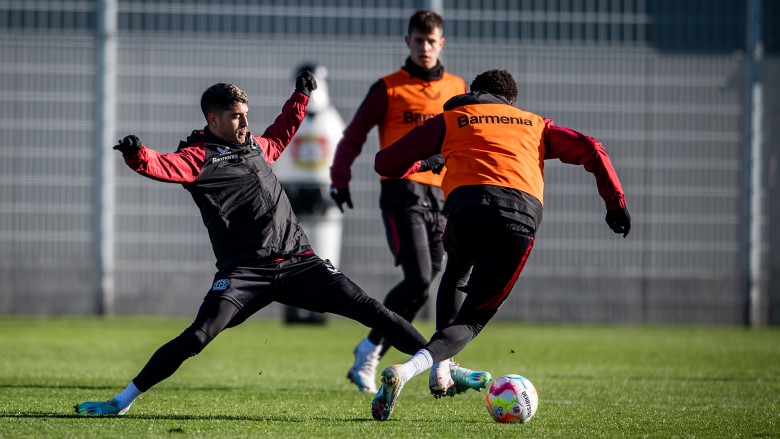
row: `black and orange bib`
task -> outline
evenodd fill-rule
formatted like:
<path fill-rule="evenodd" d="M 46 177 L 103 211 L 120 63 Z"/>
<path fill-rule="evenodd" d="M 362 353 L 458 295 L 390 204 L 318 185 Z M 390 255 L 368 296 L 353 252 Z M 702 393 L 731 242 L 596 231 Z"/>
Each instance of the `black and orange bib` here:
<path fill-rule="evenodd" d="M 412 76 L 405 70 L 401 69 L 395 73 L 382 78 L 387 88 L 388 106 L 385 118 L 378 128 L 380 148 L 383 149 L 392 144 L 416 126 L 420 125 L 427 119 L 442 113 L 444 103 L 454 96 L 464 93 L 466 86 L 462 78 L 445 72 L 440 80 L 428 81 Z M 436 175 L 429 171 L 408 175 L 406 179 L 429 185 L 441 186 L 443 174 Z"/>
<path fill-rule="evenodd" d="M 535 197 L 543 204 L 545 144 L 543 140 L 544 122 L 542 117 L 506 104 L 481 103 L 460 106 L 444 112 L 446 132 L 442 148 L 442 153 L 446 161 L 447 174 L 442 183 L 442 188 L 446 196 L 457 187 L 475 185 L 491 185 L 521 190 Z"/>

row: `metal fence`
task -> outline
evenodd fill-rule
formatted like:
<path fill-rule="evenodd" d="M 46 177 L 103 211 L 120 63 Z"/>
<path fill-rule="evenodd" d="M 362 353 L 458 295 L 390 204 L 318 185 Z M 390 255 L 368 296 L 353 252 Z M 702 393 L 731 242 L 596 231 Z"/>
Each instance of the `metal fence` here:
<path fill-rule="evenodd" d="M 591 176 L 581 168 L 547 162 L 545 215 L 532 256 L 499 318 L 533 321 L 610 322 L 741 323 L 745 313 L 745 139 L 747 66 L 745 5 L 728 1 L 500 1 L 443 1 L 447 43 L 441 57 L 448 70 L 470 80 L 491 67 L 512 71 L 519 84 L 519 106 L 602 140 L 623 182 L 635 228 L 626 240 L 611 233 L 604 222 L 604 209 Z M 203 126 L 199 105 L 200 92 L 215 82 L 234 82 L 250 94 L 250 123 L 256 131 L 270 123 L 291 91 L 295 66 L 312 61 L 327 66 L 331 100 L 348 122 L 372 83 L 401 66 L 408 52 L 402 41 L 408 19 L 420 2 L 400 1 L 378 6 L 368 1 L 225 1 L 218 4 L 194 0 L 144 1 L 119 1 L 118 26 L 116 138 L 131 132 L 159 151 L 171 151 L 193 129 Z M 97 311 L 94 258 L 94 151 L 111 145 L 95 145 L 95 1 L 5 1 L 0 12 L 0 313 L 85 314 Z M 116 313 L 193 314 L 211 282 L 214 261 L 203 224 L 188 194 L 181 187 L 145 180 L 125 167 L 116 155 Z M 378 209 L 379 183 L 371 164 L 379 143 L 372 133 L 352 172 L 355 209 L 345 215 L 340 268 L 373 296 L 381 298 L 400 277 L 387 249 Z M 779 320 L 777 236 L 770 226 L 778 219 L 777 203 L 765 202 L 769 207 L 760 222 L 768 237 L 765 250 L 770 319 Z M 766 115 L 777 111 L 777 8 L 768 2 L 764 70 Z M 765 156 L 761 157 L 768 199 L 777 198 L 777 129 L 765 117 Z M 279 315 L 279 307 L 270 307 L 260 315 Z"/>

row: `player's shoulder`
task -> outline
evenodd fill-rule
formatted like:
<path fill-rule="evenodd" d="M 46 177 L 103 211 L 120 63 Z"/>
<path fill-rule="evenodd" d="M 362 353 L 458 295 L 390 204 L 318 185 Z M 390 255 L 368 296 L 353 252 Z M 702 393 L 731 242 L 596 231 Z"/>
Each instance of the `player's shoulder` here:
<path fill-rule="evenodd" d="M 445 70 L 442 74 L 442 79 L 445 79 L 453 81 L 459 81 L 465 83 L 465 80 L 461 77 L 455 74 L 449 72 Z"/>
<path fill-rule="evenodd" d="M 380 78 L 379 82 L 390 83 L 394 82 L 410 77 L 409 71 L 408 72 L 402 68 L 390 73 L 385 75 Z"/>
<path fill-rule="evenodd" d="M 194 149 L 204 149 L 206 146 L 206 132 L 202 129 L 200 130 L 193 130 L 186 140 L 180 141 L 178 146 L 177 151 L 189 150 Z"/>
<path fill-rule="evenodd" d="M 465 80 L 461 77 L 457 75 L 444 71 L 442 75 L 441 81 L 446 84 L 450 84 L 450 86 L 466 91 L 468 88 Z"/>

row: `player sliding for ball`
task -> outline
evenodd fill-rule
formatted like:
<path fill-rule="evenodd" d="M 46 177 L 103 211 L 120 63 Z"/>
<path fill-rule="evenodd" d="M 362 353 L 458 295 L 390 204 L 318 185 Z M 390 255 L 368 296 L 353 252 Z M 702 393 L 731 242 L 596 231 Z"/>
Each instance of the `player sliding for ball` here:
<path fill-rule="evenodd" d="M 123 415 L 139 395 L 170 376 L 189 358 L 199 353 L 223 330 L 240 324 L 257 311 L 274 302 L 318 312 L 331 312 L 353 319 L 368 327 L 379 329 L 399 350 L 412 355 L 425 344 L 425 340 L 412 325 L 371 297 L 330 263 L 314 254 L 307 238 L 279 182 L 269 166 L 285 149 L 304 118 L 311 91 L 317 88 L 311 72 L 303 72 L 296 80 L 295 90 L 272 125 L 259 137 L 248 131 L 248 99 L 245 93 L 233 84 L 217 83 L 202 93 L 201 107 L 208 124 L 204 129 L 196 130 L 171 153 L 164 154 L 146 147 L 133 135 L 126 136 L 114 148 L 122 152 L 126 164 L 139 174 L 155 180 L 180 184 L 191 193 L 208 231 L 216 258 L 218 271 L 193 323 L 178 336 L 158 349 L 126 389 L 107 401 L 88 401 L 75 406 L 78 413 L 89 415 Z"/>
<path fill-rule="evenodd" d="M 436 332 L 426 346 L 405 363 L 388 367 L 381 374 L 382 385 L 372 402 L 372 417 L 381 421 L 389 419 L 405 382 L 431 367 L 434 362 L 454 356 L 478 335 L 508 297 L 533 247 L 534 236 L 542 217 L 544 177 L 544 159 L 558 159 L 564 163 L 580 165 L 595 176 L 599 193 L 606 205 L 606 222 L 614 232 L 627 237 L 631 222 L 621 184 L 609 158 L 600 142 L 571 129 L 557 126 L 550 120 L 514 107 L 517 96 L 517 86 L 510 73 L 502 70 L 490 70 L 477 76 L 471 84 L 471 92 L 454 97 L 444 105 L 444 113 L 429 119 L 377 154 L 374 167 L 380 175 L 396 178 L 418 171 L 422 161 L 436 154 L 442 154 L 447 171 L 441 185 L 444 192 L 447 225 L 443 241 L 448 258 L 437 295 Z M 436 373 L 442 389 L 449 385 L 450 374 L 443 370 Z M 459 308 L 455 299 L 459 289 L 467 296 Z"/>

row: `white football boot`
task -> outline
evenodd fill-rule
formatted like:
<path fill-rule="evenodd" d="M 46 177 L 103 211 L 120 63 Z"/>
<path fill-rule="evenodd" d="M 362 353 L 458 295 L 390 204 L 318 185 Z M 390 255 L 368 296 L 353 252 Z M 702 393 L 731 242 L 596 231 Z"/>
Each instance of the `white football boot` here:
<path fill-rule="evenodd" d="M 431 368 L 429 376 L 429 388 L 432 395 L 436 398 L 440 398 L 444 396 L 448 396 L 448 390 L 455 387 L 455 383 L 451 376 L 450 369 L 451 360 L 448 359 L 434 364 Z"/>
<path fill-rule="evenodd" d="M 355 361 L 353 365 L 349 370 L 346 377 L 354 384 L 355 384 L 360 392 L 377 393 L 376 376 L 376 372 L 379 362 L 379 354 L 382 349 L 382 345 L 375 345 L 373 350 L 367 340 L 363 340 L 356 347 L 354 351 Z"/>

